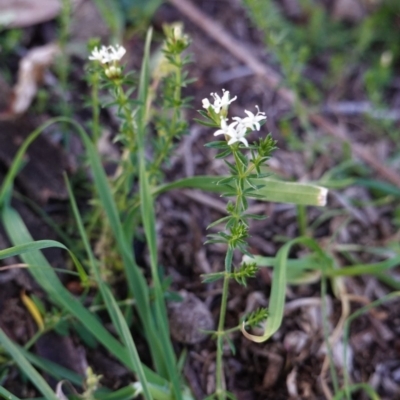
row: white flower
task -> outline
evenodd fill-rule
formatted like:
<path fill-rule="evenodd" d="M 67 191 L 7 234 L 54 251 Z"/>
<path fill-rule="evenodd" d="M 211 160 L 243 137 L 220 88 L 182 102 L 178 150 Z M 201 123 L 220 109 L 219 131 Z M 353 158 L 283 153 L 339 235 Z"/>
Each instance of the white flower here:
<path fill-rule="evenodd" d="M 182 38 L 183 31 L 181 23 L 176 23 L 173 27 L 173 35 L 175 40 L 178 40 Z"/>
<path fill-rule="evenodd" d="M 243 126 L 238 126 L 238 122 L 237 121 L 232 123 L 228 125 L 226 119 L 222 118 L 221 119 L 221 129 L 218 130 L 214 133 L 214 137 L 218 135 L 223 134 L 229 137 L 228 145 L 230 145 L 240 141 L 241 142 L 247 147 L 248 147 L 248 143 L 244 136 L 245 136 L 247 128 Z"/>
<path fill-rule="evenodd" d="M 221 109 L 226 109 L 229 105 L 232 102 L 237 99 L 237 96 L 233 97 L 235 98 L 230 99 L 230 96 L 229 91 L 225 91 L 223 88 L 223 94 L 222 99 L 218 94 L 214 93 L 210 93 L 212 94 L 210 95 L 214 97 L 214 103 L 213 107 L 216 113 L 219 114 Z"/>
<path fill-rule="evenodd" d="M 103 65 L 112 62 L 118 62 L 123 57 L 126 52 L 126 50 L 123 46 L 117 45 L 115 47 L 111 46 L 106 47 L 102 46 L 100 50 L 96 46 L 89 57 L 89 61 L 90 60 L 100 61 Z"/>
<path fill-rule="evenodd" d="M 246 131 L 247 133 L 247 128 L 243 126 L 239 125 L 238 125 L 235 130 L 235 135 L 233 136 L 230 137 L 232 138 L 228 141 L 228 145 L 231 145 L 237 142 L 242 142 L 247 148 L 249 145 L 247 140 L 245 137 Z"/>
<path fill-rule="evenodd" d="M 260 121 L 266 119 L 265 113 L 261 112 L 260 111 L 258 107 L 257 105 L 256 107 L 258 111 L 256 115 L 255 115 L 251 112 L 245 109 L 245 113 L 249 116 L 244 118 L 243 119 L 239 117 L 234 117 L 233 119 L 237 121 L 238 125 L 242 125 L 245 127 L 250 129 L 259 131 L 260 129 Z"/>
<path fill-rule="evenodd" d="M 104 46 L 99 50 L 96 46 L 89 57 L 89 60 L 92 60 L 99 61 L 104 64 L 103 59 L 104 61 L 105 52 L 105 48 Z"/>
<path fill-rule="evenodd" d="M 221 129 L 217 130 L 214 134 L 214 136 L 216 136 L 222 134 L 230 136 L 230 137 L 235 136 L 236 136 L 236 131 L 234 127 L 237 125 L 237 122 L 234 122 L 228 125 L 227 123 L 227 119 L 223 118 L 221 118 Z"/>
<path fill-rule="evenodd" d="M 126 50 L 124 47 L 117 44 L 115 47 L 111 46 L 108 47 L 110 60 L 113 61 L 120 61 L 123 56 L 125 55 L 126 51 Z"/>
<path fill-rule="evenodd" d="M 208 99 L 203 99 L 203 107 L 207 109 L 211 106 L 218 115 L 222 109 L 226 110 L 230 103 L 237 99 L 237 96 L 233 97 L 235 98 L 230 99 L 230 96 L 229 91 L 225 91 L 223 88 L 223 92 L 222 99 L 218 94 L 214 93 L 211 93 L 211 95 L 214 99 L 214 104 L 211 104 Z"/>

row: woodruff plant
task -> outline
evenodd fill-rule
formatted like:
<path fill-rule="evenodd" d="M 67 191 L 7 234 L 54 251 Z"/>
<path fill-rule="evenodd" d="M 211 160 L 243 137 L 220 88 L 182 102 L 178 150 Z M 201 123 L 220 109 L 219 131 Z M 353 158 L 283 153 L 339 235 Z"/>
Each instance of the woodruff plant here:
<path fill-rule="evenodd" d="M 216 128 L 215 136 L 223 135 L 226 139 L 208 144 L 219 151 L 217 157 L 225 160 L 230 172 L 229 177 L 222 177 L 216 184 L 213 176 L 196 176 L 163 185 L 161 171 L 171 154 L 177 139 L 187 130 L 182 111 L 188 100 L 182 97 L 181 90 L 189 81 L 183 68 L 190 60 L 183 53 L 190 42 L 179 24 L 165 27 L 166 39 L 161 52 L 162 58 L 151 79 L 149 66 L 151 29 L 147 32 L 141 71 L 132 80 L 121 62 L 126 50 L 121 46 L 98 47 L 93 50 L 88 73 L 92 87 L 93 131 L 90 137 L 80 124 L 70 118 L 60 117 L 46 123 L 31 133 L 18 152 L 0 188 L 0 214 L 1 220 L 14 247 L 0 251 L 0 259 L 18 254 L 28 266 L 34 267 L 39 265 L 44 268 L 28 268 L 31 274 L 68 319 L 71 315 L 100 343 L 136 376 L 137 382 L 122 389 L 125 397 L 135 398 L 141 394 L 146 400 L 193 400 L 182 379 L 181 362 L 177 361 L 171 341 L 165 302 L 165 286 L 161 281 L 158 255 L 154 198 L 159 194 L 175 188 L 197 188 L 219 192 L 234 199 L 227 204 L 228 215 L 212 224 L 225 223 L 225 230 L 209 237 L 209 242 L 223 243 L 227 245 L 224 271 L 206 275 L 205 281 L 223 279 L 223 292 L 218 328 L 215 334 L 217 345 L 216 391 L 211 397 L 219 400 L 235 397 L 225 390 L 222 361 L 224 340 L 229 343 L 229 333 L 241 329 L 244 335 L 257 342 L 267 340 L 280 326 L 284 309 L 284 287 L 286 283 L 286 260 L 290 247 L 301 239 L 286 243 L 276 256 L 278 266 L 275 270 L 270 299 L 270 314 L 266 309 L 253 312 L 238 326 L 228 329 L 224 328 L 229 285 L 231 278 L 244 285 L 257 271 L 257 265 L 247 250 L 248 221 L 259 217 L 248 212 L 248 197 L 270 201 L 293 202 L 300 204 L 324 205 L 327 190 L 313 186 L 267 180 L 261 170 L 275 146 L 275 141 L 269 136 L 249 145 L 248 133 L 260 129 L 266 117 L 258 108 L 256 113 L 245 110 L 246 117 L 234 117 L 228 121 L 228 107 L 236 98 L 231 99 L 226 90 L 222 95 L 212 94 L 213 100 L 203 99 L 202 124 Z M 76 256 L 61 243 L 53 241 L 34 241 L 19 214 L 9 203 L 14 179 L 23 162 L 23 157 L 28 147 L 46 127 L 57 122 L 70 123 L 82 139 L 92 173 L 94 190 L 93 211 L 89 222 L 85 227 L 68 180 L 67 182 L 72 208 L 88 261 L 85 265 L 92 276 L 89 280 L 87 272 Z M 95 296 L 94 307 L 102 300 L 114 327 L 113 336 L 81 302 L 87 295 L 78 300 L 65 288 L 40 250 L 55 247 L 69 250 L 84 287 L 93 282 L 98 286 L 100 296 Z M 106 174 L 96 147 L 100 138 L 99 87 L 107 88 L 120 121 L 120 129 L 115 139 L 121 144 L 122 157 L 112 178 Z M 0 343 L 47 399 L 58 398 L 25 357 L 0 328 Z M 102 274 L 102 267 L 107 271 L 118 263 L 124 268 L 128 299 L 119 303 L 120 296 L 114 297 L 106 275 Z M 133 319 L 132 296 L 140 323 L 140 330 L 147 342 L 153 369 L 142 363 L 130 331 Z M 146 277 L 137 262 L 132 244 L 139 223 L 143 228 L 149 255 L 150 272 Z M 268 316 L 264 335 L 257 338 L 244 329 L 258 324 Z M 246 262 L 235 266 L 233 259 L 235 249 L 246 256 Z M 61 373 L 65 379 L 67 374 L 48 367 L 47 371 L 58 379 Z M 90 397 L 97 386 L 97 378 L 87 393 Z M 11 397 L 0 385 L 0 394 Z M 91 243 L 96 243 L 96 251 L 91 250 Z M 101 237 L 91 235 L 95 229 Z M 30 341 L 31 346 L 41 333 Z M 119 393 L 113 393 L 111 397 L 118 397 Z M 45 323 L 45 329 L 53 328 Z"/>
<path fill-rule="evenodd" d="M 240 329 L 240 325 L 233 329 L 225 330 L 224 326 L 228 297 L 229 283 L 232 278 L 240 284 L 246 285 L 247 279 L 254 277 L 258 269 L 256 263 L 250 262 L 235 266 L 233 262 L 234 251 L 238 250 L 244 255 L 251 256 L 247 249 L 247 240 L 249 236 L 249 220 L 265 218 L 248 212 L 248 197 L 259 198 L 259 190 L 262 186 L 254 183 L 254 179 L 262 178 L 267 175 L 261 172 L 261 167 L 267 162 L 276 146 L 276 141 L 269 135 L 252 144 L 249 143 L 246 137 L 251 131 L 259 131 L 266 118 L 256 105 L 257 113 L 245 110 L 247 116 L 243 118 L 236 116 L 229 123 L 228 116 L 229 105 L 238 97 L 231 98 L 228 91 L 223 90 L 222 97 L 215 93 L 210 93 L 214 100 L 211 104 L 208 98 L 203 100 L 203 110 L 199 111 L 204 119 L 197 121 L 204 126 L 218 128 L 214 136 L 224 135 L 225 140 L 208 143 L 207 147 L 214 148 L 219 151 L 215 158 L 223 159 L 229 170 L 230 176 L 217 181 L 216 185 L 224 185 L 226 189 L 222 196 L 233 197 L 234 201 L 229 201 L 226 208 L 228 215 L 212 223 L 208 228 L 224 223 L 225 229 L 215 234 L 209 234 L 207 243 L 222 243 L 227 245 L 224 271 L 205 275 L 204 281 L 208 282 L 223 279 L 222 297 L 217 331 L 214 333 L 217 343 L 216 380 L 216 392 L 210 398 L 225 399 L 226 397 L 235 398 L 231 393 L 226 392 L 225 388 L 222 357 L 224 341 L 228 342 L 232 349 L 232 345 L 227 335 L 234 330 Z M 267 310 L 261 309 L 250 316 L 244 326 L 256 326 L 267 317 Z"/>
<path fill-rule="evenodd" d="M 138 313 L 143 326 L 143 333 L 147 340 L 155 369 L 160 376 L 169 380 L 173 397 L 178 400 L 186 397 L 181 385 L 177 362 L 170 339 L 164 295 L 164 289 L 161 280 L 158 262 L 155 226 L 155 216 L 151 191 L 152 187 L 160 182 L 162 175 L 158 172 L 170 156 L 174 145 L 174 139 L 179 138 L 185 131 L 186 126 L 182 118 L 181 111 L 186 102 L 181 95 L 181 89 L 188 82 L 182 70 L 189 60 L 182 54 L 189 44 L 188 38 L 179 25 L 165 26 L 166 40 L 162 49 L 163 65 L 166 70 L 162 73 L 157 82 L 158 87 L 150 85 L 149 69 L 149 53 L 151 33 L 147 35 L 144 58 L 137 93 L 137 97 L 134 101 L 131 94 L 135 92 L 134 80 L 124 70 L 121 60 L 125 53 L 123 46 L 94 47 L 89 59 L 93 61 L 92 69 L 94 74 L 99 74 L 102 87 L 107 88 L 113 99 L 109 105 L 115 105 L 120 122 L 120 130 L 115 140 L 121 142 L 123 150 L 122 157 L 116 173 L 111 180 L 111 189 L 118 208 L 112 210 L 112 222 L 108 225 L 99 217 L 99 223 L 115 237 L 125 269 L 130 295 L 135 297 Z M 148 284 L 135 260 L 135 255 L 127 252 L 132 245 L 134 233 L 139 223 L 142 224 L 149 251 L 152 287 L 152 296 Z M 156 114 L 158 116 L 153 135 L 150 135 L 149 125 Z M 154 96 L 158 88 L 161 96 Z M 143 391 L 146 399 L 150 397 Z M 141 383 L 144 390 L 143 378 Z"/>

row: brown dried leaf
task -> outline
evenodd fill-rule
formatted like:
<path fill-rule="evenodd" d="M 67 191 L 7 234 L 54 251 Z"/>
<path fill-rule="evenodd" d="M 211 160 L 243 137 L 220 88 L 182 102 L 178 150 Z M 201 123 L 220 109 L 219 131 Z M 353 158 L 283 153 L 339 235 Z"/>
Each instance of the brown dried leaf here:
<path fill-rule="evenodd" d="M 39 47 L 33 48 L 20 60 L 17 82 L 13 89 L 12 99 L 9 107 L 8 114 L 10 117 L 24 113 L 28 109 L 38 90 L 38 86 L 41 82 L 45 71 L 53 61 L 55 57 L 59 52 L 59 48 L 57 44 L 53 43 Z"/>
<path fill-rule="evenodd" d="M 27 27 L 36 24 L 51 20 L 57 16 L 61 10 L 61 0 L 0 0 L 0 24 L 10 28 L 16 28 Z"/>
<path fill-rule="evenodd" d="M 341 21 L 356 22 L 360 21 L 364 18 L 365 14 L 365 9 L 359 0 L 336 0 L 333 9 L 332 13 L 334 18 Z"/>

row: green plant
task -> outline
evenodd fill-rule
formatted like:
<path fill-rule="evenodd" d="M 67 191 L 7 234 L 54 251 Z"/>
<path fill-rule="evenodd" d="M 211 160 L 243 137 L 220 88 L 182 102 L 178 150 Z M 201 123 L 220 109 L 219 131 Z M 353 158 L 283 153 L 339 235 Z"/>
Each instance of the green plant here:
<path fill-rule="evenodd" d="M 117 108 L 121 124 L 117 138 L 122 148 L 122 158 L 116 174 L 111 177 L 107 176 L 95 145 L 98 139 L 98 131 L 90 137 L 80 124 L 66 117 L 60 117 L 48 122 L 33 132 L 21 146 L 0 188 L 0 207 L 2 223 L 13 246 L 0 252 L 0 259 L 18 255 L 45 293 L 51 306 L 51 310 L 32 300 L 31 309 L 40 314 L 44 324 L 40 331 L 23 347 L 13 344 L 0 329 L 0 343 L 30 380 L 47 399 L 57 398 L 55 394 L 40 376 L 36 368 L 43 370 L 59 380 L 66 379 L 83 386 L 84 378 L 32 355 L 28 350 L 44 332 L 54 329 L 75 329 L 79 336 L 94 344 L 100 343 L 122 364 L 135 375 L 136 383 L 109 394 L 109 398 L 143 395 L 146 399 L 165 400 L 193 399 L 183 381 L 181 370 L 172 346 L 166 312 L 165 297 L 157 256 L 155 197 L 162 192 L 176 188 L 191 187 L 214 191 L 235 197 L 235 204 L 229 203 L 227 209 L 229 215 L 224 219 L 228 232 L 209 238 L 229 244 L 223 276 L 225 298 L 217 334 L 219 399 L 224 397 L 221 346 L 229 331 L 224 329 L 224 317 L 228 283 L 231 278 L 243 283 L 257 271 L 253 262 L 247 263 L 235 271 L 232 267 L 232 257 L 235 247 L 247 254 L 245 243 L 249 219 L 258 217 L 246 214 L 248 197 L 266 200 L 290 201 L 301 204 L 325 204 L 326 190 L 310 185 L 278 182 L 267 178 L 261 167 L 268 158 L 275 144 L 270 136 L 249 147 L 252 154 L 251 159 L 243 154 L 239 143 L 248 144 L 245 137 L 248 128 L 258 128 L 265 117 L 261 112 L 236 121 L 236 126 L 221 125 L 220 112 L 227 112 L 223 100 L 219 110 L 209 105 L 203 115 L 211 126 L 222 127 L 222 133 L 231 134 L 231 142 L 220 141 L 211 145 L 220 149 L 223 157 L 233 154 L 235 162 L 228 164 L 231 175 L 227 177 L 196 177 L 165 184 L 160 170 L 174 150 L 174 143 L 187 131 L 182 110 L 187 104 L 187 99 L 182 98 L 181 88 L 188 83 L 184 70 L 189 60 L 182 54 L 190 42 L 179 24 L 165 28 L 166 40 L 163 50 L 163 74 L 154 77 L 161 91 L 160 101 L 150 80 L 149 59 L 151 30 L 147 36 L 137 90 L 121 62 L 125 49 L 119 46 L 95 48 L 92 52 L 92 74 L 96 74 L 100 86 L 109 91 Z M 86 163 L 90 167 L 93 181 L 92 224 L 99 227 L 99 231 L 111 237 L 117 260 L 123 266 L 128 293 L 126 299 L 118 298 L 109 282 L 102 275 L 101 260 L 97 259 L 92 248 L 97 238 L 89 235 L 68 180 L 66 182 L 82 250 L 82 261 L 65 245 L 56 241 L 34 241 L 24 222 L 11 204 L 13 182 L 22 165 L 27 148 L 48 126 L 55 123 L 68 124 L 79 136 L 86 149 Z M 66 289 L 40 250 L 56 247 L 66 250 L 75 268 L 84 291 L 81 297 L 76 298 Z M 150 258 L 150 279 L 146 279 L 136 260 L 132 245 L 134 233 L 139 226 L 143 227 Z M 140 319 L 135 322 L 147 343 L 152 360 L 152 366 L 143 365 L 130 332 L 132 328 L 132 304 Z M 115 337 L 108 331 L 94 312 L 106 310 L 115 331 Z M 266 316 L 266 312 L 262 310 L 250 315 L 244 325 L 251 326 L 258 324 Z M 107 395 L 93 386 L 85 393 L 89 397 L 108 399 Z M 90 289 L 98 290 L 98 294 L 88 308 L 84 306 L 85 296 Z M 149 126 L 154 120 L 157 136 L 151 140 Z M 145 150 L 151 146 L 156 157 L 147 158 Z M 275 330 L 279 327 L 279 317 L 272 317 Z M 0 386 L 1 394 L 8 395 L 7 391 Z M 232 128 L 242 126 L 234 135 Z M 277 286 L 284 284 L 278 279 Z"/>

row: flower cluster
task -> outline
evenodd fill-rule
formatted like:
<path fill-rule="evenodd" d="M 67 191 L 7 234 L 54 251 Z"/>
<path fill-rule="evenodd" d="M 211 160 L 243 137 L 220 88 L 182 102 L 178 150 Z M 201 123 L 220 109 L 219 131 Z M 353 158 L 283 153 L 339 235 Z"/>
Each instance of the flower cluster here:
<path fill-rule="evenodd" d="M 115 47 L 111 46 L 105 47 L 107 46 L 102 46 L 101 48 L 95 47 L 92 53 L 89 57 L 89 60 L 94 60 L 99 61 L 103 64 L 114 62 L 118 62 L 123 57 L 126 52 L 126 50 L 123 46 L 117 45 Z"/>
<path fill-rule="evenodd" d="M 211 95 L 214 99 L 214 104 L 211 104 L 207 98 L 202 100 L 203 107 L 210 113 L 210 112 L 219 119 L 220 129 L 215 132 L 214 136 L 224 134 L 227 138 L 229 146 L 237 142 L 242 142 L 247 148 L 249 145 L 247 140 L 245 137 L 250 130 L 255 130 L 259 131 L 261 126 L 259 122 L 266 119 L 265 113 L 261 112 L 257 106 L 257 114 L 253 114 L 251 111 L 245 110 L 247 117 L 244 118 L 236 117 L 231 118 L 235 121 L 228 124 L 228 118 L 226 118 L 227 110 L 229 106 L 237 97 L 230 99 L 229 91 L 223 90 L 223 94 L 221 98 L 217 93 L 211 93 Z"/>
<path fill-rule="evenodd" d="M 126 50 L 123 46 L 117 45 L 115 46 L 102 46 L 101 48 L 95 47 L 90 56 L 89 55 L 89 60 L 98 61 L 105 66 L 105 73 L 108 78 L 112 79 L 119 78 L 122 72 L 120 67 L 119 62 L 126 52 Z"/>
<path fill-rule="evenodd" d="M 217 94 L 215 93 L 211 93 L 211 95 L 214 99 L 214 104 L 211 104 L 208 99 L 204 99 L 202 100 L 203 108 L 208 109 L 210 106 L 218 115 L 222 110 L 226 111 L 230 103 L 237 99 L 236 95 L 233 99 L 230 99 L 229 91 L 225 91 L 223 88 L 223 94 L 222 98 Z"/>

